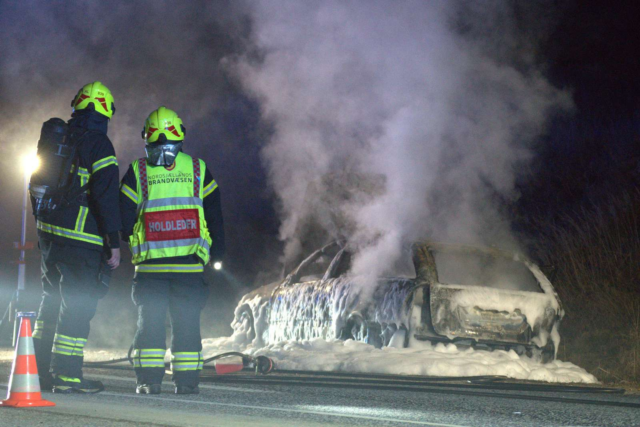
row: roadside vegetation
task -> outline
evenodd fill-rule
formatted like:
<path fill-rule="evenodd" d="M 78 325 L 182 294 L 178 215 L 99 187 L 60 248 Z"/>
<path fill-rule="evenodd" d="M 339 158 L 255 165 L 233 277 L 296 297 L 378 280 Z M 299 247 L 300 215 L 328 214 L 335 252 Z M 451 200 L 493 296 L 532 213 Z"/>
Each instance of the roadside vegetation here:
<path fill-rule="evenodd" d="M 563 303 L 566 313 L 561 329 L 562 342 L 558 354 L 558 358 L 576 363 L 605 382 L 637 387 L 640 382 L 640 192 L 636 189 L 592 206 L 573 212 L 552 220 L 541 220 L 534 224 L 539 234 L 534 243 L 535 256 L 544 264 L 550 267 L 548 272 Z"/>

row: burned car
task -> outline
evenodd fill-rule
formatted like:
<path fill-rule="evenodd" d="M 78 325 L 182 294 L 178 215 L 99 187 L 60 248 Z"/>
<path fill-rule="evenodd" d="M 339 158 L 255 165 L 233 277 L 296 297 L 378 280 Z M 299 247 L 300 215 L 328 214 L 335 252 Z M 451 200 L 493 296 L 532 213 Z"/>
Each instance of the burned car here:
<path fill-rule="evenodd" d="M 261 287 L 245 295 L 237 306 L 232 326 L 237 334 L 246 334 L 245 338 L 260 346 L 286 340 L 333 339 L 353 339 L 377 346 L 412 347 L 418 340 L 434 343 L 454 343 L 459 346 L 490 350 L 501 349 L 538 357 L 544 362 L 553 360 L 559 340 L 558 327 L 564 313 L 557 295 L 548 279 L 534 263 L 522 256 L 495 249 L 426 242 L 413 244 L 407 252 L 404 269 L 397 277 L 380 277 L 365 290 L 350 273 L 352 253 L 339 242 L 334 242 L 314 252 L 297 266 L 284 280 Z"/>

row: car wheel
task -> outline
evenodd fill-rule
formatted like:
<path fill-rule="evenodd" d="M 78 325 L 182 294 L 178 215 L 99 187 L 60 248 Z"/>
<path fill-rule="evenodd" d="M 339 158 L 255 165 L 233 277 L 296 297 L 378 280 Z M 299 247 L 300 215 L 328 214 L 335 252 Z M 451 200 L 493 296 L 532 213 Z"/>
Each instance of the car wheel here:
<path fill-rule="evenodd" d="M 394 324 L 388 324 L 382 333 L 383 343 L 384 346 L 388 346 L 393 336 L 396 332 L 398 329 L 396 325 Z"/>
<path fill-rule="evenodd" d="M 551 362 L 556 359 L 555 358 L 555 345 L 551 341 L 547 343 L 547 345 L 542 349 L 541 354 L 541 362 L 544 364 Z"/>
<path fill-rule="evenodd" d="M 383 348 L 383 340 L 382 336 L 381 327 L 379 323 L 375 322 L 376 323 L 370 324 L 366 327 L 366 336 L 364 341 L 368 344 L 372 345 L 376 348 Z"/>
<path fill-rule="evenodd" d="M 344 340 L 351 339 L 372 345 L 377 348 L 382 348 L 384 345 L 380 324 L 376 322 L 369 324 L 363 320 L 361 316 L 355 315 L 350 317 L 340 335 L 340 339 Z"/>
<path fill-rule="evenodd" d="M 402 327 L 396 329 L 396 330 L 391 337 L 387 345 L 387 346 L 397 348 L 404 348 L 408 346 L 408 335 L 407 330 L 404 326 L 400 326 Z"/>
<path fill-rule="evenodd" d="M 551 362 L 555 359 L 555 345 L 550 340 L 543 348 L 535 347 L 537 348 L 527 349 L 526 356 L 538 361 L 544 364 Z"/>
<path fill-rule="evenodd" d="M 357 341 L 363 341 L 366 335 L 366 331 L 364 328 L 364 321 L 360 315 L 351 315 L 342 329 L 340 335 L 340 340 L 346 340 L 351 339 Z"/>

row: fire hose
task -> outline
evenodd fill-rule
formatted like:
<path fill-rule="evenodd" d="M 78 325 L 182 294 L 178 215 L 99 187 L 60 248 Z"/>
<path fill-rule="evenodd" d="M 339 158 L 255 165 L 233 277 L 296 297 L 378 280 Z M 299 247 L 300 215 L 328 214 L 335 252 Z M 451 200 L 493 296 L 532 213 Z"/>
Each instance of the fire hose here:
<path fill-rule="evenodd" d="M 255 369 L 256 376 L 257 374 L 265 375 L 272 372 L 274 368 L 273 360 L 265 356 L 251 356 L 240 352 L 232 351 L 215 355 L 204 360 L 203 361 L 203 365 L 228 357 L 236 356 L 242 358 L 242 365 L 238 365 L 239 369 L 232 368 L 230 369 L 218 369 L 216 366 L 216 371 L 221 374 L 228 373 L 244 369 Z M 132 355 L 133 349 L 133 345 L 128 349 L 127 357 L 105 361 L 85 362 L 84 366 L 97 368 L 105 366 L 112 365 L 128 361 L 132 367 L 134 364 L 134 359 Z M 165 363 L 166 368 L 170 367 L 170 363 Z"/>

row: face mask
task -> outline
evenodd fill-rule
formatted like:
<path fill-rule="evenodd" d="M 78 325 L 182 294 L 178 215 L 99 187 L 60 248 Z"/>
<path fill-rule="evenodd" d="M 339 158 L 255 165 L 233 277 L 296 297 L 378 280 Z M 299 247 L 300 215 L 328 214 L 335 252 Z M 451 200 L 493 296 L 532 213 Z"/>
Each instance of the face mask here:
<path fill-rule="evenodd" d="M 171 143 L 168 142 L 163 144 L 147 144 L 145 148 L 148 163 L 157 166 L 171 166 L 174 162 L 183 145 L 183 142 Z"/>

